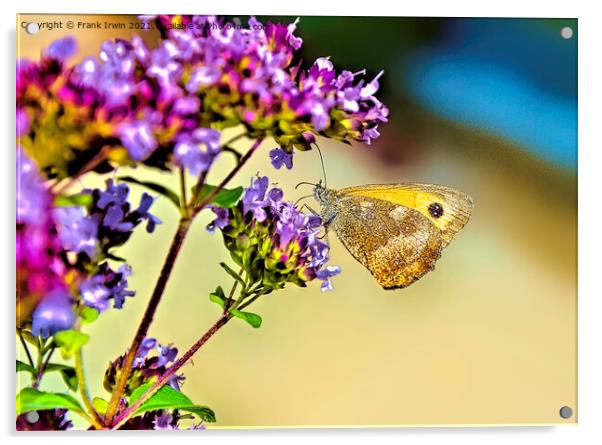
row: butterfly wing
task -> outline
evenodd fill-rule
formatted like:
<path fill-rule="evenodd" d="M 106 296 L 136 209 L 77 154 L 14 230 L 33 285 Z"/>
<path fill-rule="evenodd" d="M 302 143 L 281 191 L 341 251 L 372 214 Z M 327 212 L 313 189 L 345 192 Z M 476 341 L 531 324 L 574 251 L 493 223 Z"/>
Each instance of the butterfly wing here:
<path fill-rule="evenodd" d="M 419 212 L 410 208 L 383 200 L 349 194 L 339 196 L 336 215 L 331 224 L 342 243 L 353 256 L 370 271 L 381 286 L 386 289 L 406 287 L 434 268 L 434 264 L 439 257 L 445 242 L 441 235 L 441 231 L 427 218 Z"/>
<path fill-rule="evenodd" d="M 473 202 L 471 197 L 463 192 L 450 187 L 430 184 L 409 183 L 403 184 L 367 185 L 346 188 L 339 191 L 340 196 L 373 198 L 404 206 L 419 212 L 435 225 L 441 232 L 445 247 L 459 230 L 467 223 L 471 215 L 473 207 Z"/>

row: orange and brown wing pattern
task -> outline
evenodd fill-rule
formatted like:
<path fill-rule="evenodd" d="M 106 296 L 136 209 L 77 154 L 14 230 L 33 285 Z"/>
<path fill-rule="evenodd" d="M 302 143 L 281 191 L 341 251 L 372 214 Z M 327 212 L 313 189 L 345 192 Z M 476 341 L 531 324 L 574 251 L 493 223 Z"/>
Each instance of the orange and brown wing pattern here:
<path fill-rule="evenodd" d="M 473 207 L 473 202 L 471 197 L 465 193 L 450 187 L 430 184 L 409 183 L 403 184 L 365 185 L 346 188 L 339 191 L 340 196 L 374 198 L 410 208 L 419 212 L 435 225 L 440 231 L 445 247 L 459 230 L 463 228 L 470 218 Z"/>
<path fill-rule="evenodd" d="M 352 255 L 369 270 L 381 286 L 386 289 L 406 287 L 434 268 L 434 264 L 440 256 L 444 241 L 438 228 L 419 212 L 410 208 L 375 198 L 350 195 L 341 195 L 337 215 L 331 224 L 343 244 Z"/>

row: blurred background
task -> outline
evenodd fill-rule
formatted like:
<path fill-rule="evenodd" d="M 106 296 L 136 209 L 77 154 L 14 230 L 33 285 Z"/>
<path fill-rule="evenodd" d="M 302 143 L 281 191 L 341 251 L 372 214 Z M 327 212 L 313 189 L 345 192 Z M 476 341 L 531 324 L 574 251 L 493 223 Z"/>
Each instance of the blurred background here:
<path fill-rule="evenodd" d="M 307 66 L 319 56 L 330 56 L 337 69 L 367 70 L 369 79 L 383 69 L 380 98 L 391 108 L 390 123 L 380 126 L 382 136 L 371 146 L 320 141 L 330 188 L 373 183 L 427 182 L 452 186 L 471 194 L 476 206 L 471 220 L 444 252 L 435 270 L 407 289 L 384 291 L 331 233 L 332 262 L 343 267 L 333 292 L 321 293 L 316 283 L 303 290 L 292 286 L 253 305 L 264 321 L 260 330 L 233 321 L 217 334 L 184 369 L 187 379 L 182 390 L 196 402 L 215 409 L 219 427 L 352 425 L 537 424 L 576 422 L 577 186 L 577 21 L 572 19 L 493 19 L 301 17 L 297 34 L 303 38 L 302 55 Z M 219 239 L 204 230 L 212 215 L 202 213 L 186 241 L 149 335 L 164 343 L 173 342 L 183 353 L 216 319 L 219 311 L 206 297 L 217 285 L 228 286 L 231 281 L 217 264 L 229 258 Z M 108 397 L 101 384 L 106 364 L 124 351 L 130 343 L 172 237 L 178 216 L 172 206 L 157 199 L 153 211 L 165 222 L 150 236 L 140 229 L 120 252 L 135 269 L 130 284 L 138 296 L 127 301 L 124 310 L 108 310 L 89 329 L 92 339 L 85 349 L 87 375 L 93 395 Z M 308 190 L 293 190 L 298 181 L 317 181 L 323 177 L 317 151 L 297 153 L 293 171 L 274 171 L 266 154 L 275 144 L 268 140 L 234 182 L 244 186 L 257 171 L 283 186 L 287 197 L 294 200 Z M 70 33 L 80 40 L 79 58 L 96 53 L 106 38 L 131 37 L 130 31 L 93 31 L 43 30 L 31 36 L 17 23 L 18 56 L 36 58 L 50 41 Z M 148 169 L 121 172 L 177 185 L 176 178 Z M 226 156 L 217 163 L 210 176 L 215 183 L 233 166 Z M 21 15 L 18 22 L 77 19 L 73 16 Z M 564 421 L 557 412 L 566 404 L 575 410 L 573 417 Z M 62 383 L 49 376 L 42 386 L 47 389 L 61 390 Z M 84 186 L 100 185 L 105 178 L 87 175 Z M 292 22 L 296 17 L 269 17 L 273 20 Z M 118 20 L 117 16 L 87 16 L 104 20 Z M 157 36 L 141 33 L 151 43 Z"/>

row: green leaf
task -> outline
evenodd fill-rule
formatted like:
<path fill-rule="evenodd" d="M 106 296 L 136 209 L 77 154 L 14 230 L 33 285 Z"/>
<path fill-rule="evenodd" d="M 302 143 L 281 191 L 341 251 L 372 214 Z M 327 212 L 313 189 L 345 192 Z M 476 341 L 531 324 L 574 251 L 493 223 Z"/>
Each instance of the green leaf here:
<path fill-rule="evenodd" d="M 160 184 L 148 181 L 141 181 L 137 179 L 130 176 L 125 176 L 118 179 L 125 182 L 136 184 L 145 187 L 162 195 L 169 199 L 179 210 L 180 207 L 180 199 L 178 195 L 172 190 Z"/>
<path fill-rule="evenodd" d="M 17 373 L 23 371 L 31 373 L 32 375 L 36 375 L 37 374 L 37 370 L 29 364 L 16 360 L 16 371 Z"/>
<path fill-rule="evenodd" d="M 225 306 L 226 298 L 223 290 L 219 285 L 214 292 L 209 294 L 210 301 L 211 301 L 217 304 L 223 309 Z"/>
<path fill-rule="evenodd" d="M 220 262 L 220 266 L 232 277 L 237 281 L 244 287 L 245 283 L 242 277 L 225 263 L 224 262 Z"/>
<path fill-rule="evenodd" d="M 84 305 L 83 305 L 80 310 L 80 314 L 82 319 L 82 324 L 87 324 L 91 323 L 97 319 L 99 315 L 99 311 L 97 309 Z"/>
<path fill-rule="evenodd" d="M 202 420 L 206 422 L 212 423 L 216 422 L 215 412 L 209 408 L 205 406 L 199 406 L 197 405 L 192 407 L 183 407 L 178 410 L 189 412 L 198 416 Z"/>
<path fill-rule="evenodd" d="M 58 332 L 54 336 L 54 340 L 57 345 L 61 348 L 61 352 L 64 358 L 68 358 L 78 351 L 81 347 L 87 343 L 89 339 L 88 335 L 79 331 L 71 330 Z"/>
<path fill-rule="evenodd" d="M 49 363 L 45 368 L 45 372 L 51 372 L 56 371 L 60 373 L 63 380 L 69 389 L 76 391 L 78 386 L 78 383 L 75 369 L 73 367 L 66 365 L 53 363 Z"/>
<path fill-rule="evenodd" d="M 249 323 L 252 327 L 257 328 L 261 327 L 262 319 L 259 315 L 250 312 L 246 312 L 240 311 L 236 309 L 231 309 L 229 312 L 235 317 L 239 318 Z"/>
<path fill-rule="evenodd" d="M 105 415 L 103 414 L 107 411 L 109 404 L 109 402 L 99 397 L 94 397 L 92 401 L 92 404 L 95 410 L 99 413 Z"/>
<path fill-rule="evenodd" d="M 67 394 L 44 392 L 31 388 L 24 388 L 18 393 L 16 400 L 16 405 L 17 415 L 26 412 L 59 408 L 68 409 L 80 413 L 83 411 L 77 400 L 71 396 Z"/>
<path fill-rule="evenodd" d="M 140 414 L 149 411 L 164 409 L 176 409 L 193 413 L 198 416 L 203 420 L 209 422 L 215 422 L 215 413 L 209 408 L 204 406 L 196 405 L 185 395 L 169 386 L 165 385 L 148 399 L 136 410 L 135 414 Z M 133 391 L 130 397 L 130 405 L 136 402 L 146 391 L 152 387 L 153 383 L 148 383 L 137 388 Z"/>
<path fill-rule="evenodd" d="M 230 208 L 236 205 L 243 193 L 244 189 L 241 185 L 233 189 L 223 189 L 218 192 L 216 196 L 213 197 L 210 203 L 216 204 L 225 208 Z M 204 184 L 199 192 L 196 200 L 196 204 L 201 203 L 211 193 L 215 190 L 216 186 Z M 198 186 L 194 186 L 192 189 L 192 194 L 197 194 Z"/>
<path fill-rule="evenodd" d="M 87 207 L 92 204 L 93 198 L 91 194 L 87 193 L 79 193 L 81 194 L 67 195 L 57 195 L 54 200 L 54 206 L 58 207 L 73 206 L 78 206 Z"/>

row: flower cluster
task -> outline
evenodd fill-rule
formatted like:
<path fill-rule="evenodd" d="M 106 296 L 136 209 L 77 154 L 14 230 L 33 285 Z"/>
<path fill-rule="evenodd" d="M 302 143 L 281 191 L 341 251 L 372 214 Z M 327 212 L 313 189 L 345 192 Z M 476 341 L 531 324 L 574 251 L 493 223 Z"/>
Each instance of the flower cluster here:
<path fill-rule="evenodd" d="M 154 338 L 146 338 L 139 347 L 133 362 L 132 371 L 129 377 L 123 399 L 120 408 L 123 409 L 127 408 L 129 398 L 134 390 L 142 385 L 156 381 L 176 359 L 179 350 L 171 345 L 162 345 Z M 154 410 L 132 418 L 123 424 L 120 429 L 133 430 L 146 430 L 150 429 L 161 430 L 169 430 L 180 429 L 179 422 L 184 419 L 193 419 L 191 415 L 184 415 L 177 410 Z M 105 373 L 104 386 L 107 391 L 112 392 L 125 362 L 125 354 L 111 362 Z M 175 374 L 167 384 L 179 392 L 182 383 L 185 379 L 182 374 Z M 201 428 L 200 424 L 191 426 L 191 429 Z"/>
<path fill-rule="evenodd" d="M 303 40 L 295 35 L 297 21 L 288 25 L 268 22 L 265 26 L 252 17 L 247 26 L 211 16 L 146 16 L 144 20 L 155 20 L 162 36 L 153 46 L 135 34 L 130 40 L 108 40 L 102 44 L 98 57 L 88 57 L 78 64 L 70 66 L 66 63 L 77 50 L 74 39 L 69 37 L 56 41 L 47 48 L 38 62 L 19 61 L 17 76 L 17 118 L 19 142 L 34 159 L 48 177 L 66 177 L 77 173 L 91 161 L 101 159 L 91 167 L 99 171 L 109 171 L 112 163 L 124 164 L 139 162 L 162 168 L 181 166 L 196 174 L 207 171 L 220 151 L 220 129 L 242 125 L 251 137 L 272 136 L 286 155 L 278 154 L 276 164 L 290 166 L 293 148 L 308 150 L 317 134 L 343 141 L 358 140 L 369 144 L 378 134 L 378 123 L 387 121 L 388 110 L 375 96 L 382 71 L 367 83 L 361 78 L 365 72 L 336 71 L 329 58 L 319 58 L 307 69 L 303 69 L 298 54 Z"/>
<path fill-rule="evenodd" d="M 114 308 L 121 308 L 126 298 L 136 293 L 128 289 L 127 277 L 132 273 L 130 266 L 124 263 L 115 270 L 109 264 L 108 259 L 118 259 L 110 250 L 127 242 L 136 226 L 145 222 L 147 231 L 152 232 L 160 220 L 148 212 L 154 199 L 144 192 L 137 208 L 133 209 L 128 201 L 129 189 L 125 184 L 114 184 L 112 180 L 108 180 L 105 189 L 86 190 L 77 196 L 84 205 L 56 206 L 53 202 L 54 198 L 48 189 L 35 164 L 21 149 L 17 147 L 17 282 L 18 326 L 22 328 L 31 325 L 32 334 L 47 337 L 59 331 L 69 329 L 73 326 L 76 316 L 76 306 L 80 303 L 102 312 L 108 308 L 112 299 Z"/>
<path fill-rule="evenodd" d="M 146 383 L 151 383 L 164 373 L 168 366 L 176 360 L 178 349 L 170 345 L 162 345 L 154 338 L 146 338 L 139 347 L 132 366 L 133 370 L 128 378 L 128 382 L 125 394 L 129 396 L 133 390 Z M 105 373 L 104 386 L 107 391 L 112 392 L 124 363 L 126 355 L 124 354 L 112 362 L 107 369 Z M 169 382 L 170 386 L 179 391 L 181 385 L 185 378 L 180 374 L 176 374 Z"/>
<path fill-rule="evenodd" d="M 17 284 L 17 323 L 19 327 L 31 323 L 31 329 L 34 335 L 48 336 L 59 330 L 69 329 L 75 321 L 71 295 L 66 283 L 67 269 L 60 256 L 61 245 L 51 213 L 52 197 L 48 192 L 35 164 L 17 147 L 17 205 L 16 250 Z"/>
<path fill-rule="evenodd" d="M 235 208 L 229 209 L 214 206 L 213 211 L 218 217 L 208 225 L 209 232 L 218 229 L 222 232 L 226 246 L 235 262 L 242 267 L 253 283 L 260 283 L 268 291 L 282 288 L 288 281 L 304 287 L 308 281 L 318 278 L 322 282 L 321 290 L 328 290 L 333 287 L 330 278 L 340 273 L 340 267 L 327 265 L 329 258 L 329 246 L 319 238 L 322 231 L 322 222 L 320 216 L 301 213 L 292 202 L 283 201 L 283 191 L 275 187 L 268 189 L 268 177 L 259 177 L 252 181 L 250 187 L 246 189 L 242 199 Z"/>

